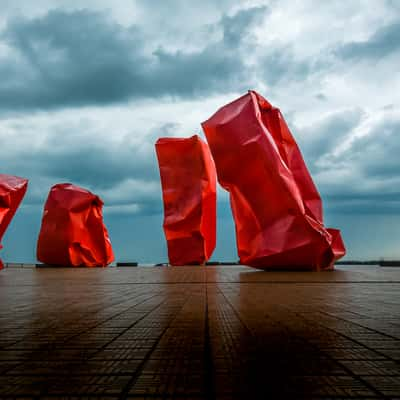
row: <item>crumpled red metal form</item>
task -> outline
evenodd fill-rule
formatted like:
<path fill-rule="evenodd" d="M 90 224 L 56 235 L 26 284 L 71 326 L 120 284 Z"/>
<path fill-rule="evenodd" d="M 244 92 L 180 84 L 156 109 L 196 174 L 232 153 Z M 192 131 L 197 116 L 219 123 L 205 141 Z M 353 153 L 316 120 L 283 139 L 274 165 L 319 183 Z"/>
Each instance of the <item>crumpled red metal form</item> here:
<path fill-rule="evenodd" d="M 239 257 L 241 263 L 262 269 L 285 268 L 323 270 L 333 269 L 335 261 L 345 254 L 345 248 L 339 230 L 325 228 L 323 224 L 322 202 L 319 194 L 306 167 L 300 151 L 279 109 L 274 107 L 257 92 L 250 92 L 218 110 L 211 118 L 202 123 L 216 166 L 218 178 L 221 185 L 230 192 L 230 200 L 236 227 L 236 237 Z"/>
<path fill-rule="evenodd" d="M 216 175 L 215 166 L 208 145 L 196 135 L 189 138 L 160 138 L 155 144 L 159 165 L 163 195 L 164 211 L 164 231 L 167 242 L 169 261 L 171 265 L 179 265 L 202 264 L 209 259 L 215 247 L 216 241 Z"/>
<path fill-rule="evenodd" d="M 10 175 L 0 174 L 0 242 L 19 206 L 26 192 L 28 184 L 28 180 L 26 179 Z M 0 269 L 3 269 L 3 264 L 0 258 Z M 0 249 L 3 247 L 0 243 Z"/>
<path fill-rule="evenodd" d="M 109 236 L 103 221 L 102 209 L 103 203 L 101 199 L 89 191 L 69 183 L 62 183 L 51 187 L 45 206 L 37 247 L 37 257 L 39 261 L 49 265 L 65 266 L 104 267 L 114 260 L 113 252 Z"/>

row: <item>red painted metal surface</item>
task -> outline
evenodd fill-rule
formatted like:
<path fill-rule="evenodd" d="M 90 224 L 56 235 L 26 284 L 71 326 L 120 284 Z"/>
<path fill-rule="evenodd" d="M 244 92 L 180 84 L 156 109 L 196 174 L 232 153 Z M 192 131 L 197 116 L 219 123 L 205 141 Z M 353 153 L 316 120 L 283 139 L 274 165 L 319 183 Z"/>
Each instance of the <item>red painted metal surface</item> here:
<path fill-rule="evenodd" d="M 87 190 L 68 183 L 62 183 L 52 187 L 45 205 L 41 228 L 37 246 L 37 259 L 45 264 L 65 266 L 105 267 L 114 260 L 110 239 L 103 221 L 102 209 L 103 203 L 100 198 Z"/>
<path fill-rule="evenodd" d="M 17 210 L 26 192 L 28 184 L 28 180 L 26 179 L 10 175 L 0 174 L 0 242 L 5 232 Z M 0 258 L 0 270 L 3 266 L 1 259 Z M 0 249 L 3 247 L 0 243 Z"/>
<path fill-rule="evenodd" d="M 231 205 L 236 227 L 237 248 L 241 263 L 260 268 L 304 268 L 318 270 L 333 269 L 334 261 L 346 254 L 339 230 L 325 228 L 323 224 L 322 204 L 320 196 L 307 169 L 299 149 L 279 109 L 274 107 L 254 90 L 245 95 L 218 110 L 213 116 L 202 124 L 206 136 L 216 165 L 219 183 L 230 192 Z"/>
<path fill-rule="evenodd" d="M 167 242 L 169 261 L 171 265 L 201 264 L 209 259 L 215 247 L 216 239 L 216 177 L 215 166 L 207 144 L 196 135 L 189 138 L 160 138 L 156 144 L 156 151 L 158 159 L 162 186 L 164 209 L 164 231 Z"/>

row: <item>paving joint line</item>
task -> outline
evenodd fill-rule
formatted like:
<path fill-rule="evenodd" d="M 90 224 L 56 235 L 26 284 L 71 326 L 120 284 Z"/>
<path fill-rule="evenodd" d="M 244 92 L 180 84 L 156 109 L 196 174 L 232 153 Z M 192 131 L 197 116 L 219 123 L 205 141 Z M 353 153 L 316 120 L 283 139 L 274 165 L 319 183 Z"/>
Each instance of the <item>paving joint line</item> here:
<path fill-rule="evenodd" d="M 119 334 L 100 348 L 93 353 L 90 357 L 92 357 L 96 354 L 105 349 L 108 345 L 112 343 L 130 329 L 156 309 L 158 308 L 161 303 L 162 305 L 162 301 L 159 303 L 147 313 L 128 327 L 127 327 Z M 40 393 L 38 398 L 42 397 L 43 396 L 48 395 L 47 392 L 49 388 L 48 387 L 43 389 L 43 392 Z M 153 298 L 159 295 L 158 293 L 153 295 L 139 303 L 137 305 L 144 303 L 144 302 Z M 83 359 L 85 360 L 79 360 L 84 362 L 88 360 L 88 358 Z M 107 320 L 115 318 L 115 316 L 112 317 Z M 99 325 L 95 325 L 92 329 L 98 326 Z M 120 313 L 116 315 L 120 315 L 122 313 Z M 104 320 L 102 323 L 105 322 Z M 91 329 L 87 330 L 90 331 Z M 83 332 L 84 333 L 88 331 Z"/>
<path fill-rule="evenodd" d="M 165 333 L 178 316 L 180 312 L 188 301 L 190 297 L 190 293 L 186 298 L 179 310 L 163 330 L 153 345 L 142 360 L 132 377 L 126 385 L 122 392 L 118 397 L 118 400 L 126 400 L 129 395 L 130 390 L 135 384 L 142 371 L 146 363 L 149 359 Z M 162 302 L 154 309 L 159 307 Z"/>
<path fill-rule="evenodd" d="M 361 376 L 356 374 L 350 369 L 339 361 L 334 358 L 329 354 L 325 353 L 328 358 L 337 363 L 351 376 L 357 380 L 361 382 L 370 390 L 377 395 L 384 399 L 390 400 L 393 396 L 387 396 L 381 392 L 372 385 Z M 317 322 L 312 322 L 318 325 L 323 326 L 324 328 L 334 332 L 360 345 L 360 343 L 342 334 L 337 332 L 331 328 L 325 326 Z M 315 348 L 320 352 L 324 354 L 324 352 L 319 349 L 317 345 L 304 339 L 300 337 L 301 340 Z M 300 314 L 295 311 L 293 313 L 297 316 L 306 321 L 313 321 L 304 317 Z M 370 348 L 361 344 L 361 346 L 371 350 Z"/>

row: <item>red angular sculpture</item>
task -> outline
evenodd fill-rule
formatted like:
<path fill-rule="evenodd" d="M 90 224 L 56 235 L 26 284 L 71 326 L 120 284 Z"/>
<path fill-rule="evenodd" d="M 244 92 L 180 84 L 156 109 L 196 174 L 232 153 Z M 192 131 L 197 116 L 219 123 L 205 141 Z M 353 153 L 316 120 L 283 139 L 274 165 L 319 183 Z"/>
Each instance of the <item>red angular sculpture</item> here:
<path fill-rule="evenodd" d="M 325 228 L 323 222 L 321 198 L 308 171 L 298 147 L 286 124 L 281 112 L 255 91 L 250 92 L 218 110 L 213 116 L 202 124 L 206 136 L 216 165 L 219 183 L 230 192 L 231 205 L 236 227 L 237 248 L 241 263 L 262 269 L 275 268 L 286 268 L 324 270 L 333 269 L 335 261 L 345 254 L 344 245 L 338 230 Z"/>
<path fill-rule="evenodd" d="M 99 197 L 84 189 L 69 183 L 62 183 L 52 187 L 46 202 L 37 247 L 37 257 L 39 261 L 49 265 L 67 266 L 104 267 L 114 260 L 113 252 L 106 228 L 103 223 L 102 207 L 103 203 Z"/>
<path fill-rule="evenodd" d="M 215 247 L 216 241 L 216 176 L 215 167 L 208 145 L 196 135 L 189 138 L 160 138 L 156 144 L 156 151 L 158 159 L 162 186 L 164 207 L 164 230 L 167 242 L 169 261 L 171 265 L 202 264 L 209 259 Z"/>
<path fill-rule="evenodd" d="M 16 212 L 26 192 L 28 184 L 28 180 L 23 178 L 2 174 L 0 174 L 0 242 L 8 226 Z M 3 266 L 1 259 L 0 258 L 0 270 Z M 2 247 L 0 243 L 0 250 Z"/>

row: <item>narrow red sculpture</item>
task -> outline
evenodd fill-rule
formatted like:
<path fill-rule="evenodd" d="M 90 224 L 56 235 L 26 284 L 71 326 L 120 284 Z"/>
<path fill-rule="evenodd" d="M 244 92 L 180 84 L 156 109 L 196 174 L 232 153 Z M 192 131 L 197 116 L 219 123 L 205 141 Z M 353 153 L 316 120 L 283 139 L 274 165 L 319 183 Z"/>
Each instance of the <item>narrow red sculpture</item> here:
<path fill-rule="evenodd" d="M 215 167 L 208 145 L 196 135 L 189 138 L 160 138 L 156 144 L 156 151 L 158 159 L 161 179 L 164 207 L 164 230 L 167 242 L 169 261 L 171 265 L 203 264 L 209 259 L 215 247 L 216 241 L 216 176 Z"/>
<path fill-rule="evenodd" d="M 202 123 L 216 166 L 219 182 L 230 194 L 231 205 L 236 227 L 236 235 L 238 251 L 241 263 L 263 269 L 274 268 L 302 268 L 318 270 L 333 269 L 335 261 L 345 254 L 345 248 L 339 230 L 325 228 L 323 224 L 322 205 L 321 199 L 304 162 L 300 151 L 279 109 L 274 107 L 258 93 L 252 91 L 218 110 L 211 118 Z"/>
<path fill-rule="evenodd" d="M 28 184 L 28 180 L 26 179 L 10 175 L 0 174 L 0 242 L 5 232 L 17 210 L 26 192 Z M 3 264 L 0 258 L 0 269 L 3 269 Z M 0 250 L 2 247 L 1 242 L 0 244 Z"/>
<path fill-rule="evenodd" d="M 101 199 L 87 190 L 68 183 L 54 185 L 51 189 L 46 202 L 37 247 L 37 259 L 45 264 L 65 266 L 105 267 L 114 260 L 110 239 L 103 221 L 102 209 L 103 203 Z"/>

